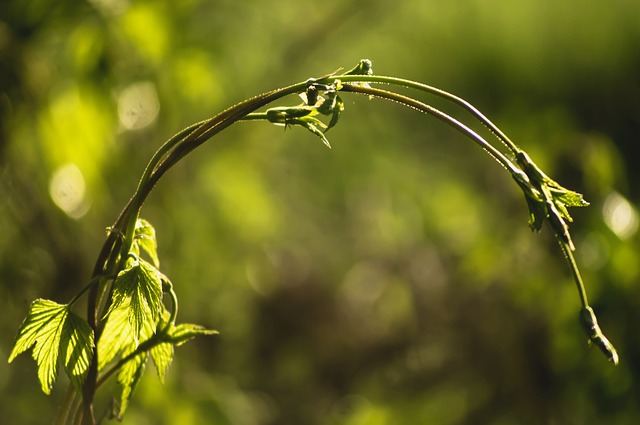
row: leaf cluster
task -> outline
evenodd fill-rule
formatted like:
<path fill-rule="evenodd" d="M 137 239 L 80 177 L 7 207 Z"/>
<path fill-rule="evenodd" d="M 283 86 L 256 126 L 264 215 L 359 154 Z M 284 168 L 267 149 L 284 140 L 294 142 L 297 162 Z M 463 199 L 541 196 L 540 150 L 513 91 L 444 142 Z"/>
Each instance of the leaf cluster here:
<path fill-rule="evenodd" d="M 547 219 L 555 233 L 574 251 L 575 247 L 571 239 L 567 223 L 573 221 L 568 211 L 568 207 L 582 207 L 590 205 L 584 199 L 582 194 L 566 189 L 546 175 L 531 159 L 524 151 L 519 151 L 516 155 L 516 161 L 524 175 L 517 173 L 512 174 L 515 180 L 524 192 L 530 215 L 529 224 L 533 231 L 537 231 L 541 229 L 543 221 Z"/>
<path fill-rule="evenodd" d="M 71 311 L 77 298 L 66 304 L 59 304 L 51 300 L 37 299 L 32 303 L 27 316 L 19 329 L 13 349 L 9 357 L 9 363 L 20 354 L 32 348 L 32 355 L 38 367 L 38 376 L 43 392 L 49 395 L 57 376 L 58 367 L 62 365 L 76 391 L 80 393 L 92 363 L 98 359 L 97 370 L 102 373 L 99 381 L 100 385 L 115 373 L 121 389 L 118 418 L 125 412 L 136 386 L 144 372 L 148 357 L 152 358 L 162 383 L 172 360 L 175 347 L 198 335 L 214 335 L 218 332 L 193 324 L 175 324 L 177 312 L 177 298 L 172 285 L 168 278 L 159 271 L 156 234 L 152 225 L 144 219 L 137 219 L 133 239 L 128 255 L 123 262 L 124 267 L 111 282 L 110 295 L 101 322 L 99 338 L 86 320 Z M 171 298 L 170 308 L 166 307 L 163 300 L 167 292 Z M 146 255 L 150 262 L 140 258 L 141 253 Z"/>
<path fill-rule="evenodd" d="M 14 346 L 8 361 L 12 362 L 15 357 L 33 347 L 32 355 L 38 366 L 38 377 L 42 390 L 46 394 L 50 394 L 53 384 L 56 379 L 59 363 L 63 365 L 66 373 L 74 386 L 80 388 L 91 362 L 94 345 L 94 333 L 83 319 L 72 312 L 70 304 L 61 304 L 45 299 L 36 299 L 31 305 L 27 316 L 20 327 Z"/>

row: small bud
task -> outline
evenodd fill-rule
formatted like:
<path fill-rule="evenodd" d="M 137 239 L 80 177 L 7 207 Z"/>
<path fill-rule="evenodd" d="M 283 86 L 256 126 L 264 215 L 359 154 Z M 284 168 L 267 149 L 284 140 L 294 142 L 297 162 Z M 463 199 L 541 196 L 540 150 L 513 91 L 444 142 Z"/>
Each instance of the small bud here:
<path fill-rule="evenodd" d="M 372 64 L 371 60 L 366 59 L 362 59 L 355 67 L 345 73 L 345 75 L 373 75 Z"/>
<path fill-rule="evenodd" d="M 587 306 L 582 308 L 580 311 L 580 321 L 586 334 L 589 338 L 589 342 L 597 346 L 607 357 L 615 366 L 619 363 L 619 357 L 615 348 L 605 336 L 599 327 L 595 313 L 591 307 Z"/>

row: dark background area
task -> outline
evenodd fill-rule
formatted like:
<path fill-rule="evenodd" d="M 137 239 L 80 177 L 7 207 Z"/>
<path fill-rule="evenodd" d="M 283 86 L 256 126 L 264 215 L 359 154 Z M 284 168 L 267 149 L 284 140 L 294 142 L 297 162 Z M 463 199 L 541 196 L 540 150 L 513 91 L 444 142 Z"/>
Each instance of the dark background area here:
<path fill-rule="evenodd" d="M 440 424 L 628 424 L 640 422 L 640 311 L 638 214 L 640 167 L 640 3 L 635 0 L 565 2 L 533 0 L 398 1 L 259 1 L 7 0 L 0 7 L 0 356 L 8 359 L 16 331 L 35 297 L 66 302 L 86 284 L 106 231 L 129 198 L 146 163 L 161 143 L 179 130 L 255 94 L 372 59 L 375 73 L 413 79 L 456 93 L 481 109 L 557 181 L 584 194 L 591 207 L 572 211 L 576 255 L 601 325 L 618 349 L 622 362 L 615 368 L 595 349 L 588 349 L 578 322 L 579 300 L 569 272 L 549 229 L 533 235 L 527 225 L 526 204 L 510 176 L 473 144 L 438 121 L 394 105 L 345 94 L 346 109 L 338 126 L 329 133 L 332 151 L 300 127 L 286 130 L 266 124 L 242 122 L 198 149 L 164 177 L 142 211 L 157 229 L 162 270 L 172 279 L 180 300 L 179 320 L 218 329 L 221 336 L 200 339 L 178 348 L 164 386 L 149 366 L 123 422 L 131 424 Z M 15 424 L 49 424 L 67 385 L 62 372 L 51 396 L 41 393 L 34 363 L 26 353 L 10 364 L 0 362 L 0 412 L 4 422 Z M 471 123 L 469 117 L 434 99 L 432 103 Z M 116 390 L 104 391 L 101 407 Z"/>

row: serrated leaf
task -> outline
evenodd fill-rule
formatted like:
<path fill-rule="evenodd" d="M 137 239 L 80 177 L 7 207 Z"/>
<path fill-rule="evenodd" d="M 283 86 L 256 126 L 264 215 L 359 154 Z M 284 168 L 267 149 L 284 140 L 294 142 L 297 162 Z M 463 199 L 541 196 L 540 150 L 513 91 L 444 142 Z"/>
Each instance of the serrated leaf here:
<path fill-rule="evenodd" d="M 568 207 L 585 207 L 591 205 L 584 199 L 583 195 L 577 192 L 562 188 L 550 187 L 552 194 L 554 199 L 562 203 Z"/>
<path fill-rule="evenodd" d="M 164 384 L 165 375 L 172 361 L 174 352 L 172 343 L 163 342 L 151 348 L 150 352 L 160 380 Z"/>
<path fill-rule="evenodd" d="M 71 382 L 77 389 L 81 388 L 92 360 L 94 344 L 94 338 L 93 331 L 85 320 L 70 312 L 67 317 L 62 330 L 60 346 L 66 372 L 69 377 Z"/>
<path fill-rule="evenodd" d="M 156 268 L 160 268 L 160 264 L 157 252 L 157 242 L 155 229 L 146 219 L 138 219 L 136 223 L 134 238 L 134 243 L 147 254 Z"/>
<path fill-rule="evenodd" d="M 98 369 L 101 370 L 119 354 L 130 346 L 135 346 L 135 339 L 133 331 L 129 323 L 129 305 L 127 302 L 126 305 L 122 305 L 109 311 L 103 332 L 98 342 Z"/>
<path fill-rule="evenodd" d="M 128 304 L 128 318 L 136 344 L 140 339 L 142 331 L 146 326 L 155 325 L 162 306 L 162 286 L 160 274 L 154 266 L 141 259 L 133 263 L 132 267 L 121 272 L 116 279 L 114 286 L 112 310 Z"/>
<path fill-rule="evenodd" d="M 11 362 L 16 356 L 34 346 L 32 356 L 38 366 L 38 376 L 43 392 L 49 395 L 57 374 L 57 365 L 62 329 L 69 312 L 68 305 L 62 305 L 49 300 L 37 299 L 31 304 L 29 312 L 18 332 L 15 344 L 8 361 Z"/>
<path fill-rule="evenodd" d="M 563 218 L 569 222 L 573 221 L 566 207 L 584 207 L 589 205 L 589 203 L 583 199 L 583 195 L 579 193 L 563 188 L 553 182 L 556 186 L 549 186 L 549 192 L 555 205 Z"/>
<path fill-rule="evenodd" d="M 559 214 L 560 220 L 573 221 L 567 209 L 569 207 L 580 207 L 589 206 L 588 202 L 584 200 L 583 195 L 565 188 L 549 177 L 533 162 L 526 152 L 522 151 L 516 154 L 516 159 L 519 166 L 526 174 L 535 188 L 544 195 L 546 201 L 550 201 Z M 545 215 L 552 215 L 557 212 L 552 211 L 552 208 L 545 207 Z"/>
<path fill-rule="evenodd" d="M 13 349 L 8 360 L 9 364 L 18 355 L 27 350 L 36 342 L 40 331 L 64 306 L 49 300 L 43 299 L 36 299 L 31 304 L 28 315 L 24 320 L 19 329 Z"/>
<path fill-rule="evenodd" d="M 200 335 L 216 335 L 220 333 L 215 330 L 210 330 L 203 327 L 199 325 L 191 324 L 181 324 L 171 328 L 168 332 L 167 337 L 173 344 L 177 346 L 181 345 L 190 339 Z"/>
<path fill-rule="evenodd" d="M 129 353 L 135 350 L 138 344 L 138 340 L 145 340 L 151 337 L 155 331 L 152 323 L 146 322 L 137 338 L 129 321 L 130 311 L 130 304 L 128 301 L 109 311 L 104 329 L 98 344 L 98 369 L 101 370 L 121 353 Z"/>
<path fill-rule="evenodd" d="M 119 416 L 123 415 L 127 408 L 130 400 L 137 385 L 144 372 L 145 367 L 148 354 L 144 352 L 137 355 L 122 366 L 118 373 L 117 378 L 118 383 L 122 386 L 122 391 L 121 395 Z"/>
<path fill-rule="evenodd" d="M 58 357 L 60 350 L 60 342 L 62 330 L 62 326 L 69 310 L 63 309 L 43 328 L 39 336 L 33 349 L 32 355 L 38 366 L 38 377 L 41 384 L 42 391 L 46 394 L 50 394 L 54 382 L 57 376 Z"/>

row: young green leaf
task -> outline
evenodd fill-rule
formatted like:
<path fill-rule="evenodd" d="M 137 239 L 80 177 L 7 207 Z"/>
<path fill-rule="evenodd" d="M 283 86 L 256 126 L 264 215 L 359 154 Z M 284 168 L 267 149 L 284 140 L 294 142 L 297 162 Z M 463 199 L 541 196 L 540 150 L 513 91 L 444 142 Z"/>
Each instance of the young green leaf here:
<path fill-rule="evenodd" d="M 32 355 L 38 366 L 38 377 L 41 384 L 42 391 L 46 394 L 50 394 L 50 392 L 57 376 L 58 357 L 60 350 L 60 343 L 62 327 L 64 321 L 69 311 L 62 308 L 43 329 L 43 330 L 33 349 Z"/>
<path fill-rule="evenodd" d="M 32 355 L 38 367 L 38 376 L 43 392 L 49 395 L 57 374 L 57 364 L 60 347 L 62 329 L 69 312 L 68 305 L 62 305 L 49 300 L 41 299 L 36 299 L 31 305 L 29 312 L 19 330 L 14 347 L 8 360 L 10 362 L 18 355 L 34 346 Z"/>
<path fill-rule="evenodd" d="M 147 254 L 156 268 L 160 267 L 157 251 L 157 242 L 155 229 L 147 220 L 139 218 L 136 223 L 134 235 L 134 243 Z"/>
<path fill-rule="evenodd" d="M 36 341 L 42 328 L 47 325 L 50 320 L 59 312 L 61 305 L 49 300 L 43 299 L 36 299 L 31 304 L 28 315 L 24 320 L 19 329 L 13 349 L 8 360 L 9 364 L 16 357 L 23 352 L 29 349 Z"/>
<path fill-rule="evenodd" d="M 101 370 L 121 353 L 128 353 L 133 352 L 137 346 L 139 341 L 143 341 L 148 339 L 154 334 L 155 324 L 145 321 L 139 335 L 136 336 L 129 319 L 131 307 L 128 300 L 118 307 L 110 310 L 108 314 L 104 329 L 98 344 L 98 369 Z"/>
<path fill-rule="evenodd" d="M 94 344 L 94 337 L 93 332 L 86 321 L 70 311 L 63 326 L 60 345 L 62 358 L 64 359 L 64 363 L 65 369 L 73 385 L 79 390 L 82 386 L 92 360 Z"/>
<path fill-rule="evenodd" d="M 117 377 L 117 381 L 122 387 L 122 389 L 119 416 L 123 415 L 127 408 L 134 391 L 144 371 L 148 355 L 146 351 L 137 355 L 123 365 L 119 371 Z"/>
<path fill-rule="evenodd" d="M 582 194 L 567 189 L 550 186 L 550 190 L 552 193 L 554 198 L 561 202 L 568 207 L 583 207 L 591 205 L 584 199 Z"/>
<path fill-rule="evenodd" d="M 129 303 L 126 303 L 110 310 L 108 314 L 102 335 L 98 342 L 98 370 L 101 370 L 119 354 L 123 351 L 131 346 L 135 346 L 135 339 L 133 331 L 129 323 Z"/>
<path fill-rule="evenodd" d="M 189 340 L 197 336 L 202 335 L 217 335 L 220 333 L 215 330 L 210 330 L 203 327 L 199 325 L 191 324 L 181 324 L 176 326 L 172 326 L 167 333 L 166 339 L 173 343 L 175 346 L 179 346 L 183 344 Z"/>
<path fill-rule="evenodd" d="M 559 214 L 559 219 L 571 222 L 572 219 L 568 212 L 567 207 L 583 207 L 590 204 L 583 199 L 583 195 L 565 188 L 549 177 L 540 169 L 524 151 L 519 151 L 516 156 L 517 163 L 530 179 L 531 184 L 544 194 L 546 200 L 552 203 Z M 548 214 L 552 214 L 552 211 L 547 211 Z"/>
<path fill-rule="evenodd" d="M 162 287 L 161 276 L 155 267 L 141 259 L 137 259 L 131 267 L 119 273 L 114 284 L 113 303 L 109 313 L 113 310 L 128 304 L 128 319 L 132 329 L 134 338 L 136 342 L 140 340 L 142 331 L 148 324 L 155 325 L 161 310 L 162 302 Z"/>
<path fill-rule="evenodd" d="M 167 371 L 172 361 L 174 352 L 173 348 L 173 344 L 167 342 L 163 342 L 151 348 L 150 352 L 160 380 L 163 383 Z"/>
<path fill-rule="evenodd" d="M 546 218 L 558 238 L 569 246 L 570 250 L 574 251 L 575 248 L 570 235 L 567 223 L 573 221 L 566 207 L 585 206 L 589 205 L 579 193 L 566 189 L 550 178 L 538 167 L 524 151 L 516 153 L 516 161 L 521 170 L 511 174 L 524 192 L 530 213 L 529 223 L 532 229 L 539 231 L 545 218 Z"/>
<path fill-rule="evenodd" d="M 326 129 L 327 127 L 325 124 L 316 118 L 309 116 L 310 117 L 305 117 L 293 119 L 290 123 L 299 125 L 307 129 L 321 139 L 321 140 L 327 147 L 331 148 L 331 146 L 323 131 L 319 128 Z"/>
<path fill-rule="evenodd" d="M 116 309 L 112 310 L 108 317 L 103 334 L 98 344 L 99 370 L 101 370 L 120 353 L 124 359 L 136 352 L 136 354 L 123 365 L 118 372 L 117 379 L 122 386 L 122 390 L 118 417 L 122 416 L 127 408 L 136 386 L 144 371 L 148 357 L 150 351 L 162 382 L 172 358 L 173 349 L 170 343 L 160 342 L 160 335 L 154 335 L 154 328 L 162 329 L 164 317 L 168 317 L 169 313 L 164 309 L 157 325 L 147 321 L 139 336 L 140 346 L 134 339 L 134 333 L 129 318 L 130 304 L 124 304 Z M 167 347 L 171 350 L 169 354 Z"/>

